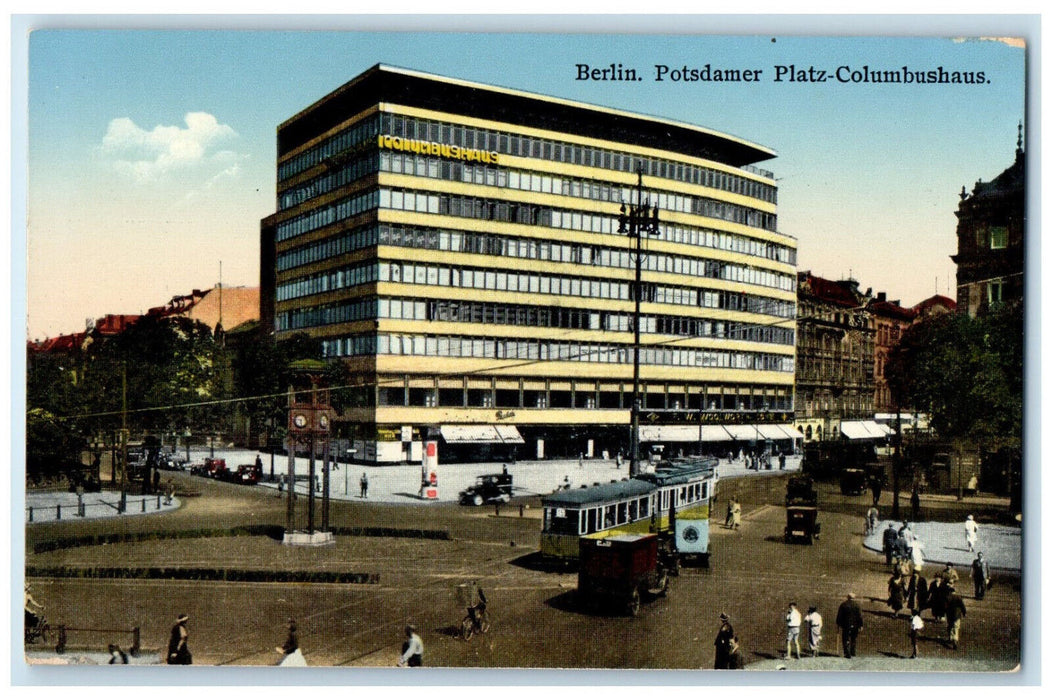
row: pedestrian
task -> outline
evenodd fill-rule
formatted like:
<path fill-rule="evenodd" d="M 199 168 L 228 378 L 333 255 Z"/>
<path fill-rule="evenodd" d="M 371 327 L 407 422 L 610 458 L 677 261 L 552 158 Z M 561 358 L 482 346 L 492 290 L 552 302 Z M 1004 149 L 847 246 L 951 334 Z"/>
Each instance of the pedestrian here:
<path fill-rule="evenodd" d="M 889 520 L 887 527 L 884 531 L 883 536 L 883 549 L 885 556 L 887 565 L 891 565 L 893 556 L 895 553 L 896 546 L 898 539 L 898 534 L 895 529 L 893 524 Z"/>
<path fill-rule="evenodd" d="M 941 621 L 945 617 L 946 603 L 946 588 L 949 584 L 941 574 L 932 581 L 928 591 L 928 605 L 931 609 L 933 618 L 937 621 Z"/>
<path fill-rule="evenodd" d="M 126 665 L 130 662 L 127 653 L 123 651 L 119 645 L 109 644 L 108 649 L 110 654 L 110 658 L 108 662 L 109 665 Z"/>
<path fill-rule="evenodd" d="M 895 617 L 898 617 L 899 612 L 904 607 L 905 601 L 905 591 L 902 578 L 898 573 L 894 573 L 889 579 L 888 584 L 888 594 L 887 603 L 892 610 Z"/>
<path fill-rule="evenodd" d="M 779 465 L 779 470 L 785 470 L 786 466 L 786 453 L 782 453 L 778 455 Z"/>
<path fill-rule="evenodd" d="M 796 650 L 796 657 L 799 661 L 801 657 L 799 642 L 799 635 L 802 618 L 795 602 L 791 602 L 785 615 L 786 629 L 786 650 L 785 659 L 791 658 L 792 647 L 795 646 Z"/>
<path fill-rule="evenodd" d="M 732 641 L 735 637 L 733 628 L 726 613 L 721 613 L 719 617 L 721 623 L 714 642 L 715 650 L 715 669 L 726 669 L 730 668 L 729 664 L 731 651 Z"/>
<path fill-rule="evenodd" d="M 923 544 L 919 539 L 914 539 L 913 543 L 909 551 L 911 568 L 912 571 L 918 573 L 922 571 L 924 565 L 923 550 Z"/>
<path fill-rule="evenodd" d="M 152 493 L 160 493 L 160 484 L 161 476 L 158 469 L 155 468 L 153 472 L 152 487 Z"/>
<path fill-rule="evenodd" d="M 616 469 L 621 469 L 623 459 L 622 454 L 619 450 L 616 455 Z"/>
<path fill-rule="evenodd" d="M 925 626 L 918 609 L 912 609 L 909 624 L 909 635 L 911 646 L 911 659 L 918 657 L 918 639 L 920 631 Z"/>
<path fill-rule="evenodd" d="M 745 668 L 745 664 L 744 655 L 740 646 L 740 641 L 738 637 L 734 636 L 731 641 L 729 657 L 727 669 L 734 670 L 741 670 Z"/>
<path fill-rule="evenodd" d="M 257 475 L 261 475 L 263 470 L 263 462 L 261 456 L 258 453 L 255 459 L 254 466 L 255 472 Z"/>
<path fill-rule="evenodd" d="M 959 574 L 949 561 L 947 562 L 941 574 L 944 582 L 955 587 L 959 579 Z"/>
<path fill-rule="evenodd" d="M 870 486 L 872 494 L 872 504 L 875 508 L 879 505 L 879 501 L 882 489 L 881 477 L 878 475 L 873 475 L 870 480 Z"/>
<path fill-rule="evenodd" d="M 165 505 L 171 505 L 175 494 L 175 487 L 173 479 L 169 477 L 166 482 L 165 489 Z"/>
<path fill-rule="evenodd" d="M 918 578 L 916 586 L 916 607 L 921 611 L 922 611 L 930 606 L 930 591 L 927 579 L 922 575 L 918 575 Z"/>
<path fill-rule="evenodd" d="M 804 620 L 808 625 L 808 641 L 812 657 L 818 657 L 820 654 L 820 648 L 822 637 L 822 632 L 823 620 L 815 605 L 811 605 Z"/>
<path fill-rule="evenodd" d="M 423 645 L 415 626 L 411 624 L 407 624 L 405 628 L 405 640 L 402 646 L 402 654 L 398 662 L 398 667 L 418 667 L 422 666 Z"/>
<path fill-rule="evenodd" d="M 879 520 L 879 511 L 875 506 L 871 506 L 868 510 L 866 516 L 866 536 L 871 535 L 875 533 L 877 528 L 877 524 Z"/>
<path fill-rule="evenodd" d="M 739 529 L 741 524 L 741 515 L 742 511 L 741 504 L 735 499 L 732 503 L 732 525 L 733 529 Z"/>
<path fill-rule="evenodd" d="M 725 521 L 724 526 L 725 528 L 729 528 L 732 526 L 733 518 L 733 506 L 735 502 L 735 498 L 731 497 L 727 504 Z"/>
<path fill-rule="evenodd" d="M 909 521 L 904 521 L 898 531 L 899 537 L 903 540 L 906 550 L 911 547 L 915 537 Z"/>
<path fill-rule="evenodd" d="M 188 615 L 184 614 L 180 614 L 177 618 L 176 624 L 172 627 L 168 647 L 167 663 L 171 665 L 188 665 L 192 664 L 192 655 L 188 647 Z"/>
<path fill-rule="evenodd" d="M 863 621 L 861 609 L 853 593 L 849 593 L 839 607 L 836 619 L 837 626 L 842 636 L 842 650 L 845 658 L 851 658 L 857 653 L 857 639 L 860 632 L 863 628 Z"/>
<path fill-rule="evenodd" d="M 958 648 L 961 627 L 963 618 L 966 616 L 966 608 L 963 600 L 961 596 L 957 594 L 953 586 L 947 586 L 946 609 L 946 617 L 948 641 L 951 648 L 955 650 Z"/>
<path fill-rule="evenodd" d="M 919 608 L 918 599 L 919 574 L 915 570 L 907 580 L 905 585 L 906 595 L 906 607 L 910 609 Z"/>
<path fill-rule="evenodd" d="M 282 659 L 277 665 L 283 667 L 297 667 L 308 666 L 298 643 L 297 628 L 295 619 L 289 618 L 287 625 L 287 636 L 283 645 L 275 648 L 276 652 L 282 655 Z"/>
<path fill-rule="evenodd" d="M 976 474 L 972 473 L 967 483 L 965 494 L 967 496 L 973 496 L 977 495 L 978 480 Z"/>
<path fill-rule="evenodd" d="M 964 525 L 966 539 L 967 551 L 972 552 L 976 550 L 978 531 L 978 526 L 972 515 L 968 515 Z"/>
<path fill-rule="evenodd" d="M 368 481 L 367 474 L 363 471 L 360 481 L 360 497 L 363 499 L 367 499 L 367 495 L 369 483 Z"/>
<path fill-rule="evenodd" d="M 977 600 L 982 600 L 989 584 L 990 578 L 989 567 L 982 552 L 978 552 L 976 559 L 972 562 L 971 571 L 973 581 L 975 598 Z"/>
<path fill-rule="evenodd" d="M 915 522 L 920 521 L 920 498 L 918 489 L 915 485 L 910 498 L 911 510 L 911 519 Z"/>

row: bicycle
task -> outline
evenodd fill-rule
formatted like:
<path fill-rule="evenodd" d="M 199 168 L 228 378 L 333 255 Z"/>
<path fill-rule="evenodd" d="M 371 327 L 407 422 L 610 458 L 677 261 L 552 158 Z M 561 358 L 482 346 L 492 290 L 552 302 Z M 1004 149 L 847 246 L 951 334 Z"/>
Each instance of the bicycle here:
<path fill-rule="evenodd" d="M 49 623 L 42 613 L 36 619 L 35 624 L 26 624 L 24 628 L 24 642 L 26 646 L 39 642 L 45 644 L 49 643 L 51 630 Z"/>
<path fill-rule="evenodd" d="M 461 626 L 461 636 L 466 641 L 471 639 L 476 632 L 483 634 L 487 632 L 492 624 L 484 602 L 467 608 L 468 613 L 462 621 Z"/>

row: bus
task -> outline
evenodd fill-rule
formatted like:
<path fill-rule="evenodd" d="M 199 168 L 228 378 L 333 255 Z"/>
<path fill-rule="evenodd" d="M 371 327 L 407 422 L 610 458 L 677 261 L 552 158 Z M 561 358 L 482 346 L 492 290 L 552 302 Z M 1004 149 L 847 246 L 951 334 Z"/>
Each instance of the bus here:
<path fill-rule="evenodd" d="M 709 563 L 709 525 L 710 503 L 716 484 L 716 458 L 698 457 L 662 461 L 652 472 L 621 480 L 578 489 L 558 491 L 542 498 L 543 520 L 541 538 L 541 553 L 544 558 L 574 564 L 579 558 L 581 538 L 600 539 L 623 534 L 674 533 L 675 550 L 678 554 L 696 557 L 704 567 Z"/>

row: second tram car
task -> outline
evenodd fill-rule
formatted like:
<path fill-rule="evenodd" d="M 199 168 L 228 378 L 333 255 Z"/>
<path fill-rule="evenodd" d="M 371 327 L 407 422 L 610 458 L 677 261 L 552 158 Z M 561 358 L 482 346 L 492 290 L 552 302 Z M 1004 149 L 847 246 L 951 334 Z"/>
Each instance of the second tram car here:
<path fill-rule="evenodd" d="M 584 538 L 598 539 L 625 534 L 657 533 L 674 530 L 676 551 L 680 554 L 697 556 L 705 566 L 709 559 L 709 519 L 710 503 L 716 483 L 716 458 L 688 458 L 660 462 L 653 473 L 646 473 L 624 480 L 572 490 L 558 491 L 542 498 L 543 524 L 541 539 L 541 553 L 546 558 L 570 562 L 579 559 L 579 539 Z"/>

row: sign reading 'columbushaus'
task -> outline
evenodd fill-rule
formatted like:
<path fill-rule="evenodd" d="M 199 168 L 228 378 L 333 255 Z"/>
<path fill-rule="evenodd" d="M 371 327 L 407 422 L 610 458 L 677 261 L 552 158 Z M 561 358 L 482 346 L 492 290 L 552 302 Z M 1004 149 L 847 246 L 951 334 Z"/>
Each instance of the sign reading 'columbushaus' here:
<path fill-rule="evenodd" d="M 453 145 L 442 144 L 435 142 L 411 139 L 388 135 L 378 135 L 377 140 L 379 148 L 416 153 L 422 155 L 433 155 L 447 158 L 486 163 L 497 163 L 499 156 L 498 152 L 465 148 Z"/>

